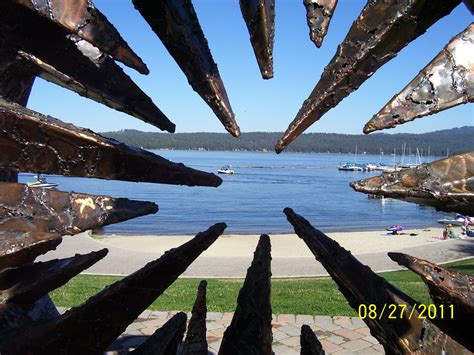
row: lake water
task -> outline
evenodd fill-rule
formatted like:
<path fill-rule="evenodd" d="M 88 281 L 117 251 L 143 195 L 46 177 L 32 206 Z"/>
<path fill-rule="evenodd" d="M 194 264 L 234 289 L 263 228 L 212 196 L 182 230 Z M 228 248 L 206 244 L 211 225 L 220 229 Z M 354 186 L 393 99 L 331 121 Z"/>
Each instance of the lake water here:
<path fill-rule="evenodd" d="M 381 229 L 393 224 L 400 224 L 410 227 L 432 226 L 444 215 L 431 208 L 391 199 L 381 200 L 368 199 L 367 195 L 353 191 L 348 182 L 376 175 L 380 172 L 346 172 L 336 170 L 339 164 L 354 161 L 354 155 L 306 153 L 285 153 L 278 155 L 271 152 L 221 152 L 160 150 L 153 152 L 175 162 L 181 162 L 193 168 L 215 173 L 222 165 L 231 164 L 237 174 L 222 176 L 223 182 L 219 188 L 178 186 L 159 184 L 139 183 L 53 176 L 48 176 L 48 181 L 60 183 L 59 190 L 108 195 L 156 202 L 160 211 L 156 214 L 105 227 L 104 232 L 108 234 L 124 234 L 139 235 L 148 234 L 165 235 L 194 234 L 217 222 L 227 222 L 227 233 L 272 233 L 293 231 L 283 212 L 284 207 L 290 207 L 313 223 L 315 227 L 324 231 L 359 230 Z M 379 162 L 379 156 L 358 155 L 357 163 Z M 33 174 L 20 174 L 20 182 L 33 181 Z M 393 164 L 393 156 L 384 156 L 381 161 L 387 164 Z M 406 158 L 404 162 L 410 162 L 410 158 Z"/>

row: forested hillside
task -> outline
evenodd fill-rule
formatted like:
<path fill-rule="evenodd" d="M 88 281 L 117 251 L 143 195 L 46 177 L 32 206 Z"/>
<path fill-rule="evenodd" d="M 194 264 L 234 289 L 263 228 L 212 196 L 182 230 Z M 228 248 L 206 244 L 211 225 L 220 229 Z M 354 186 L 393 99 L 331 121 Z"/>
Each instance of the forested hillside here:
<path fill-rule="evenodd" d="M 395 150 L 399 154 L 404 143 L 406 143 L 406 154 L 410 148 L 412 153 L 416 153 L 416 148 L 425 155 L 429 154 L 440 156 L 446 155 L 448 150 L 450 155 L 474 150 L 474 126 L 466 126 L 464 127 L 422 134 L 393 134 L 379 133 L 367 135 L 351 135 L 327 133 L 311 133 L 302 135 L 288 147 L 287 151 L 308 152 L 314 152 L 349 153 L 354 152 L 356 144 L 360 153 L 365 152 L 369 154 L 379 154 L 380 150 L 386 153 L 391 153 Z M 103 135 L 127 144 L 150 149 L 209 150 L 229 150 L 272 151 L 278 139 L 283 135 L 279 132 L 255 132 L 243 133 L 238 139 L 224 133 L 179 133 L 175 134 L 151 132 L 144 132 L 133 130 L 124 130 L 113 132 L 104 132 Z"/>

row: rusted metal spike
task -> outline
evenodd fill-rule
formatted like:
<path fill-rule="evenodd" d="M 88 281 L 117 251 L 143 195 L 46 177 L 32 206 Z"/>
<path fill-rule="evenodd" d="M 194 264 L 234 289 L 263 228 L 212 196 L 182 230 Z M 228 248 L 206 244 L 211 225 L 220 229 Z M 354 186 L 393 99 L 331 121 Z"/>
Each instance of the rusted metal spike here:
<path fill-rule="evenodd" d="M 474 215 L 474 151 L 446 158 L 429 163 L 425 163 L 413 168 L 402 170 L 398 172 L 388 173 L 349 183 L 354 190 L 368 194 L 380 195 L 434 207 L 439 210 L 450 212 L 456 212 L 468 215 Z"/>
<path fill-rule="evenodd" d="M 112 24 L 108 20 L 94 5 L 91 0 L 53 0 L 45 2 L 44 0 L 12 0 L 18 4 L 21 4 L 55 22 L 92 44 L 103 52 L 107 53 L 117 60 L 138 71 L 143 74 L 148 74 L 149 70 L 138 55 L 134 53 Z"/>
<path fill-rule="evenodd" d="M 0 273 L 0 302 L 5 303 L 13 303 L 26 305 L 31 304 L 49 292 L 63 285 L 73 277 L 94 264 L 104 257 L 108 252 L 107 248 L 96 252 L 92 252 L 84 255 L 77 254 L 73 257 L 53 260 L 46 262 L 40 262 L 19 267 L 7 269 Z"/>
<path fill-rule="evenodd" d="M 159 1 L 137 0 L 132 0 L 136 8 L 141 14 L 161 40 L 169 52 L 183 71 L 192 87 L 204 100 L 210 107 L 224 126 L 226 130 L 236 137 L 240 136 L 240 130 L 235 120 L 235 115 L 232 110 L 227 94 L 216 64 L 213 59 L 206 39 L 200 25 L 191 0 L 163 0 Z"/>
<path fill-rule="evenodd" d="M 186 355 L 208 355 L 208 346 L 206 336 L 206 317 L 207 313 L 206 298 L 206 292 L 207 282 L 202 279 L 198 287 L 197 297 L 192 310 L 192 315 L 188 326 L 186 338 L 184 343 L 183 354 Z"/>
<path fill-rule="evenodd" d="M 32 262 L 36 259 L 36 257 L 56 248 L 61 242 L 62 238 L 55 235 L 52 239 L 48 240 L 40 241 L 36 243 L 22 247 L 17 248 L 10 252 L 5 254 L 0 255 L 0 271 L 6 268 L 15 267 Z M 0 232 L 0 244 L 2 243 L 5 237 L 8 238 L 5 234 L 16 236 L 18 238 L 22 233 L 18 232 L 8 233 Z"/>
<path fill-rule="evenodd" d="M 152 101 L 124 72 L 113 60 L 91 44 L 44 17 L 27 9 L 23 6 L 9 2 L 0 2 L 0 30 L 3 36 L 0 40 L 0 48 L 12 48 L 22 51 L 24 60 L 31 62 L 31 66 L 36 68 L 35 74 L 43 78 L 117 110 L 127 113 L 159 128 L 174 133 L 175 126 L 159 109 Z"/>
<path fill-rule="evenodd" d="M 186 330 L 186 323 L 187 317 L 185 313 L 181 312 L 176 314 L 161 327 L 156 331 L 143 343 L 133 351 L 129 353 L 136 355 L 173 355 L 177 354 L 178 347 L 182 341 L 184 333 Z"/>
<path fill-rule="evenodd" d="M 0 49 L 0 96 L 1 96 L 8 100 L 19 104 L 23 106 L 26 106 L 36 75 L 28 69 L 24 67 L 23 62 L 15 59 L 15 52 L 11 50 L 4 50 Z"/>
<path fill-rule="evenodd" d="M 377 312 L 377 317 L 365 317 L 364 320 L 371 330 L 371 334 L 378 339 L 388 353 L 439 353 L 443 351 L 455 353 L 468 352 L 464 347 L 442 332 L 432 323 L 426 319 L 420 319 L 416 301 L 376 274 L 368 267 L 359 262 L 355 257 L 336 242 L 312 226 L 309 222 L 289 208 L 285 208 L 284 212 L 294 228 L 297 235 L 302 238 L 316 258 L 325 268 L 333 279 L 338 285 L 339 289 L 353 309 L 358 310 L 361 305 L 375 305 Z M 389 311 L 383 312 L 384 308 L 390 309 L 396 307 L 397 316 L 395 320 L 389 317 Z"/>
<path fill-rule="evenodd" d="M 36 247 L 40 248 L 39 243 L 50 242 L 53 246 L 56 240 L 59 245 L 61 237 L 58 233 L 27 233 L 16 231 L 0 231 L 0 257 L 5 257 L 7 258 L 12 257 L 14 261 L 17 256 L 21 257 L 29 257 L 30 254 L 21 252 L 24 248 Z"/>
<path fill-rule="evenodd" d="M 240 0 L 240 5 L 241 11 L 249 32 L 252 45 L 263 79 L 269 79 L 273 78 L 273 52 L 275 25 L 274 23 L 275 13 L 275 0 Z"/>
<path fill-rule="evenodd" d="M 7 230 L 27 232 L 42 232 L 47 233 L 54 232 L 62 235 L 67 234 L 76 234 L 88 230 L 124 221 L 141 216 L 158 212 L 158 206 L 153 202 L 138 201 L 121 198 L 112 198 L 108 196 L 77 193 L 70 193 L 56 190 L 40 188 L 31 188 L 24 184 L 8 183 L 0 183 L 0 230 Z"/>
<path fill-rule="evenodd" d="M 472 333 L 467 325 L 474 317 L 474 277 L 470 275 L 448 270 L 426 260 L 421 259 L 402 253 L 395 253 L 389 252 L 388 256 L 397 263 L 406 267 L 419 275 L 428 287 L 431 297 L 435 304 L 439 306 L 430 310 L 431 316 L 435 311 L 446 310 L 447 313 L 437 317 L 434 321 L 443 331 L 465 346 L 471 351 L 474 351 L 474 341 L 472 337 Z"/>
<path fill-rule="evenodd" d="M 323 355 L 326 353 L 323 349 L 321 344 L 312 330 L 309 325 L 303 325 L 301 328 L 300 347 L 301 345 L 301 355 Z"/>
<path fill-rule="evenodd" d="M 474 101 L 474 60 L 472 54 L 474 50 L 474 23 L 468 26 L 465 30 L 453 38 L 443 50 L 397 95 L 392 98 L 364 127 L 364 133 L 369 133 L 378 130 L 394 127 L 424 116 L 433 114 L 452 107 Z"/>
<path fill-rule="evenodd" d="M 106 138 L 87 130 L 73 126 L 5 101 L 0 98 L 0 167 L 15 171 L 25 171 L 37 173 L 52 173 L 72 176 L 89 177 L 130 181 L 137 181 L 197 186 L 219 186 L 222 180 L 216 175 L 189 168 L 181 164 L 174 163 L 147 151 L 133 147 L 129 147 L 114 140 Z"/>
<path fill-rule="evenodd" d="M 336 0 L 303 0 L 304 4 L 306 8 L 307 18 L 307 23 L 309 27 L 310 31 L 310 38 L 315 44 L 319 49 L 321 46 L 324 38 L 327 33 L 329 25 L 338 1 Z"/>
<path fill-rule="evenodd" d="M 270 239 L 268 235 L 261 235 L 259 242 L 255 251 L 253 261 L 247 272 L 246 278 L 238 296 L 236 309 L 230 325 L 225 331 L 219 351 L 219 355 L 234 354 L 272 354 L 272 328 L 271 323 L 272 317 L 272 313 L 270 297 L 271 281 L 271 250 Z"/>
<path fill-rule="evenodd" d="M 19 332 L 14 332 L 9 336 L 0 336 L 0 350 L 1 354 L 22 353 L 82 353 L 86 354 L 102 352 L 125 330 L 128 325 L 175 281 L 199 255 L 211 245 L 223 232 L 226 227 L 226 223 L 219 223 L 198 234 L 195 238 L 177 248 L 170 250 L 158 259 L 149 263 L 141 269 L 121 280 L 109 286 L 83 304 L 70 310 L 57 320 L 41 325 L 23 329 Z"/>
<path fill-rule="evenodd" d="M 276 146 L 277 154 L 282 151 L 304 131 L 347 96 L 354 91 L 379 68 L 391 59 L 395 57 L 400 50 L 413 40 L 425 32 L 430 26 L 441 18 L 447 15 L 459 4 L 461 0 L 369 0 L 358 18 L 353 24 L 343 43 L 339 45 L 335 55 L 331 61 L 326 67 L 319 81 Z"/>

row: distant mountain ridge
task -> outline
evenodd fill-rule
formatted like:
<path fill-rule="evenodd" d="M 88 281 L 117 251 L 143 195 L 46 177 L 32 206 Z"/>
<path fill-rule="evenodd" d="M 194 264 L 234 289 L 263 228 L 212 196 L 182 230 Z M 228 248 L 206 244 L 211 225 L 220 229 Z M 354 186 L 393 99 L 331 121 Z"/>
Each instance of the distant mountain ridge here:
<path fill-rule="evenodd" d="M 387 154 L 395 152 L 401 154 L 402 144 L 406 144 L 406 155 L 411 150 L 411 154 L 416 154 L 416 148 L 423 156 L 428 154 L 439 156 L 451 155 L 474 150 L 474 125 L 420 134 L 408 134 L 404 133 L 394 134 L 378 133 L 367 135 L 354 135 L 330 133 L 311 133 L 303 134 L 287 148 L 287 151 L 299 152 L 342 153 L 353 153 L 356 145 L 360 153 L 377 154 L 381 151 Z M 242 133 L 241 137 L 237 139 L 226 133 L 177 133 L 173 134 L 156 132 L 144 132 L 136 130 L 123 130 L 112 132 L 102 132 L 104 136 L 115 139 L 126 144 L 151 149 L 203 150 L 273 151 L 275 144 L 282 134 L 281 132 L 254 132 Z"/>

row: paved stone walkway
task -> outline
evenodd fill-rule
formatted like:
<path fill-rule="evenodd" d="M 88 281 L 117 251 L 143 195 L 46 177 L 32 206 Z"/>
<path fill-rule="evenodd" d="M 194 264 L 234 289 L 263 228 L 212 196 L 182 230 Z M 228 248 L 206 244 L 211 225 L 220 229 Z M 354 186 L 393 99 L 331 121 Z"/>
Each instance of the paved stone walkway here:
<path fill-rule="evenodd" d="M 300 329 L 303 324 L 308 324 L 316 333 L 324 349 L 327 354 L 383 354 L 384 350 L 375 338 L 371 336 L 368 328 L 360 318 L 301 315 L 282 314 L 273 316 L 273 350 L 276 355 L 287 355 L 300 354 Z M 144 341 L 177 312 L 150 311 L 146 309 L 135 322 L 131 324 L 121 336 L 109 349 L 108 354 L 123 354 L 139 345 Z M 217 354 L 225 330 L 232 320 L 233 313 L 207 312 L 207 338 L 210 354 Z M 60 309 L 62 313 L 66 309 Z M 188 313 L 188 321 L 191 314 Z"/>

